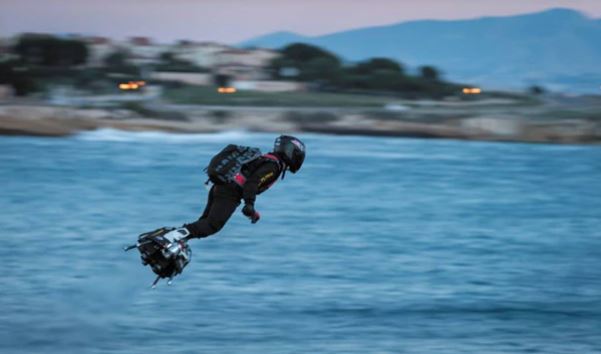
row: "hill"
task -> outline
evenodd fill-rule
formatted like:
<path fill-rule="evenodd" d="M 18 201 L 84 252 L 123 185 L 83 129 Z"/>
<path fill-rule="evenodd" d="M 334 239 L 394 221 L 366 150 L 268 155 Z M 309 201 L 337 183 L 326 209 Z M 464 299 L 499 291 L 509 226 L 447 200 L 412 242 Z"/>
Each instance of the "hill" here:
<path fill-rule="evenodd" d="M 373 57 L 391 57 L 413 67 L 428 64 L 440 67 L 449 79 L 490 86 L 496 88 L 519 88 L 534 84 L 541 84 L 556 90 L 580 92 L 598 92 L 601 81 L 599 66 L 601 59 L 601 20 L 589 18 L 577 11 L 566 9 L 553 9 L 543 12 L 505 17 L 490 17 L 475 19 L 451 21 L 429 20 L 407 22 L 391 25 L 358 29 L 314 37 L 309 37 L 289 32 L 279 32 L 259 37 L 239 44 L 243 47 L 252 46 L 276 49 L 293 42 L 304 42 L 320 46 L 336 53 L 346 60 L 355 61 Z"/>

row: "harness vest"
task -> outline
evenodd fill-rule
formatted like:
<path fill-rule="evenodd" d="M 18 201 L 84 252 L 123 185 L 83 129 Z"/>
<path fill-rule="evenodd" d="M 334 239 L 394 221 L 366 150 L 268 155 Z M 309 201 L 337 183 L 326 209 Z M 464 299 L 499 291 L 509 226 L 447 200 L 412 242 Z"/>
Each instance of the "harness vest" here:
<path fill-rule="evenodd" d="M 247 180 L 247 177 L 242 174 L 242 170 L 234 176 L 234 182 L 239 186 L 243 188 Z M 281 163 L 280 159 L 276 156 L 272 154 L 265 154 L 260 157 L 263 159 L 267 159 L 273 161 L 277 163 L 280 170 L 282 169 Z M 268 189 L 272 186 L 277 182 L 277 177 L 273 182 L 263 189 L 262 188 L 261 192 Z"/>

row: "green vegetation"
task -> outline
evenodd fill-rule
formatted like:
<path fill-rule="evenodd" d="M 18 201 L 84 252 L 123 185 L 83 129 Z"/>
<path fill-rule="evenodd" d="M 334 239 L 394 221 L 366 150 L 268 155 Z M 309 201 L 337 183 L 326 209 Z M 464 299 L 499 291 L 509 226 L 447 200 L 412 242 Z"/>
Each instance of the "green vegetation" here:
<path fill-rule="evenodd" d="M 103 58 L 104 67 L 99 71 L 102 76 L 97 78 L 100 80 L 106 80 L 107 78 L 114 77 L 121 81 L 136 80 L 140 77 L 140 68 L 128 62 L 129 53 L 124 50 L 117 50 Z M 112 80 L 114 84 L 118 83 L 114 80 Z"/>
<path fill-rule="evenodd" d="M 440 98 L 456 93 L 458 86 L 441 80 L 439 71 L 435 68 L 430 66 L 421 67 L 417 76 L 408 75 L 401 64 L 388 58 L 374 58 L 351 65 L 344 65 L 340 59 L 333 54 L 318 47 L 300 43 L 295 43 L 284 48 L 280 51 L 282 55 L 271 63 L 270 69 L 274 79 L 290 79 L 309 83 L 314 90 L 321 91 L 356 93 L 381 93 L 400 96 L 408 98 Z"/>
<path fill-rule="evenodd" d="M 160 55 L 160 62 L 155 68 L 156 71 L 179 72 L 208 72 L 208 69 L 200 67 L 195 65 L 191 62 L 185 60 L 179 59 L 175 57 L 174 53 L 170 52 L 165 52 Z"/>
<path fill-rule="evenodd" d="M 542 94 L 546 93 L 546 91 L 544 87 L 538 85 L 534 85 L 530 87 L 529 86 L 528 92 L 533 95 L 536 96 L 544 95 Z"/>
<path fill-rule="evenodd" d="M 340 77 L 342 69 L 341 68 L 342 63 L 335 55 L 317 47 L 298 43 L 287 46 L 281 50 L 282 56 L 273 60 L 270 67 L 273 77 L 277 79 L 288 79 L 292 78 L 301 81 L 317 81 L 334 82 Z M 287 74 L 288 69 L 294 69 L 294 74 Z"/>
<path fill-rule="evenodd" d="M 381 107 L 395 99 L 389 96 L 374 96 L 354 94 L 316 92 L 294 92 L 272 93 L 245 91 L 240 91 L 234 94 L 221 94 L 217 92 L 216 88 L 192 86 L 182 86 L 184 87 L 165 88 L 164 93 L 164 97 L 171 102 L 182 104 L 198 104 L 213 105 L 236 106 L 267 106 L 300 107 L 304 106 L 311 107 Z"/>
<path fill-rule="evenodd" d="M 38 84 L 28 75 L 27 68 L 19 65 L 19 62 L 15 61 L 0 62 L 0 84 L 6 84 L 11 86 L 17 96 L 24 96 L 38 90 Z"/>
<path fill-rule="evenodd" d="M 421 66 L 419 70 L 421 78 L 428 81 L 433 82 L 439 81 L 440 79 L 440 75 L 439 70 L 431 66 Z"/>
<path fill-rule="evenodd" d="M 38 92 L 45 92 L 49 87 L 58 85 L 75 87 L 95 94 L 112 93 L 116 92 L 118 83 L 127 80 L 140 80 L 140 68 L 126 63 L 128 52 L 121 51 L 113 53 L 104 58 L 104 68 L 90 68 L 84 66 L 88 58 L 88 49 L 85 42 L 74 39 L 63 39 L 47 35 L 22 35 L 13 48 L 13 52 L 18 58 L 0 63 L 0 84 L 7 84 L 12 86 L 17 96 L 23 96 Z"/>
<path fill-rule="evenodd" d="M 174 103 L 220 105 L 343 107 L 381 107 L 389 102 L 401 99 L 440 99 L 451 96 L 458 100 L 472 101 L 490 98 L 504 98 L 513 94 L 485 92 L 480 95 L 461 95 L 462 86 L 442 81 L 440 72 L 432 66 L 421 66 L 416 74 L 409 74 L 402 64 L 388 58 L 374 58 L 356 63 L 346 63 L 332 53 L 318 47 L 297 42 L 282 49 L 281 56 L 272 61 L 267 70 L 274 79 L 299 81 L 305 84 L 306 92 L 271 93 L 240 91 L 234 94 L 219 94 L 214 87 L 195 87 L 176 81 L 152 82 L 163 86 L 165 98 Z M 176 57 L 175 53 L 167 51 L 161 54 L 158 62 L 150 66 L 138 66 L 129 61 L 130 53 L 125 49 L 117 50 L 103 58 L 102 66 L 93 68 L 84 66 L 88 57 L 88 50 L 85 42 L 74 39 L 64 39 L 46 35 L 23 35 L 12 50 L 18 59 L 0 62 L 0 84 L 11 84 L 17 95 L 25 95 L 38 91 L 44 91 L 53 86 L 70 86 L 91 94 L 115 94 L 119 92 L 118 85 L 124 82 L 144 80 L 149 71 L 196 72 L 207 72 L 208 70 Z M 214 84 L 227 87 L 232 78 L 226 74 L 213 74 Z M 544 93 L 543 88 L 531 88 L 531 97 Z M 513 98 L 527 104 L 533 104 L 521 96 Z"/>
<path fill-rule="evenodd" d="M 6 84 L 11 85 L 17 96 L 23 96 L 43 90 L 45 86 L 45 79 L 52 77 L 68 78 L 72 81 L 78 79 L 80 75 L 72 76 L 74 71 L 79 73 L 80 71 L 75 69 L 86 62 L 88 57 L 88 48 L 84 42 L 73 39 L 62 39 L 47 35 L 28 34 L 20 37 L 13 49 L 18 59 L 7 61 L 0 63 L 0 84 Z"/>
<path fill-rule="evenodd" d="M 88 56 L 88 49 L 85 42 L 73 39 L 64 39 L 58 38 L 48 35 L 25 35 L 20 37 L 14 49 L 15 52 L 20 58 L 23 63 L 51 67 L 66 67 L 85 64 Z"/>

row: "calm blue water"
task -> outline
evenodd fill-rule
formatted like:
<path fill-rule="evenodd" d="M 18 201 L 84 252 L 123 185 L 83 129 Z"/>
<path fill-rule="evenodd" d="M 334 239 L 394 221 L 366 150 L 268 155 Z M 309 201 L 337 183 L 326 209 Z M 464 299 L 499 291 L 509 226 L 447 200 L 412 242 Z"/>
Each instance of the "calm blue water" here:
<path fill-rule="evenodd" d="M 153 291 L 149 287 L 154 275 L 140 264 L 138 254 L 121 252 L 121 246 L 134 241 L 139 233 L 166 225 L 176 225 L 195 220 L 205 205 L 203 166 L 211 155 L 230 141 L 268 149 L 275 136 L 264 134 L 229 133 L 193 136 L 103 131 L 63 139 L 0 137 L 0 222 L 3 232 L 0 253 L 0 353 L 423 353 L 600 353 L 601 345 L 601 147 L 531 145 L 305 135 L 309 156 L 300 174 L 291 175 L 257 200 L 264 219 L 253 226 L 238 212 L 218 236 L 191 242 L 194 260 L 170 288 L 163 283 Z"/>

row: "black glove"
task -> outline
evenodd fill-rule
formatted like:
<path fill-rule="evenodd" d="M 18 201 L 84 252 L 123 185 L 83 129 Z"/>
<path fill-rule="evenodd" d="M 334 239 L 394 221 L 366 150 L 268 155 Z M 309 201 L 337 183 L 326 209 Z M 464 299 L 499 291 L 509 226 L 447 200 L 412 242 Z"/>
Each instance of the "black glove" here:
<path fill-rule="evenodd" d="M 242 213 L 250 219 L 253 224 L 255 224 L 260 219 L 260 215 L 255 209 L 253 204 L 248 203 L 247 205 L 246 203 L 242 210 Z"/>

